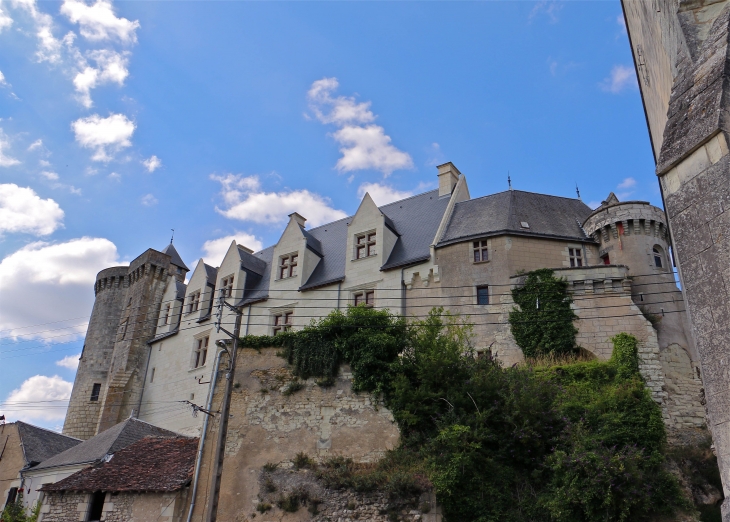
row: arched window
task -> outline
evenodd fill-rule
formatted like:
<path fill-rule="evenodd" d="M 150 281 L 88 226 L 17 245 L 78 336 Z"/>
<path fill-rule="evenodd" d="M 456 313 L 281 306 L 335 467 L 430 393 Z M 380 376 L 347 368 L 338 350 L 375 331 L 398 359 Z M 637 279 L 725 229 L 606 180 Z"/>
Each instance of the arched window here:
<path fill-rule="evenodd" d="M 663 260 L 662 251 L 661 247 L 657 246 L 653 246 L 653 254 L 655 267 L 659 268 L 663 268 Z"/>

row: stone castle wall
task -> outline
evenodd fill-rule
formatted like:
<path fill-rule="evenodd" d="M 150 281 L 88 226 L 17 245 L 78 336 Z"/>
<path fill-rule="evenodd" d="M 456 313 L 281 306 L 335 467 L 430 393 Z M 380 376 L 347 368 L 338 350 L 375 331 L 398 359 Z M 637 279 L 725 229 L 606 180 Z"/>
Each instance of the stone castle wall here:
<path fill-rule="evenodd" d="M 254 512 L 260 500 L 259 475 L 265 463 L 289 463 L 300 451 L 316 459 L 340 455 L 348 456 L 357 462 L 373 462 L 398 444 L 399 433 L 390 413 L 382 404 L 374 403 L 370 394 L 355 394 L 351 388 L 351 376 L 344 366 L 334 386 L 322 389 L 311 380 L 304 382 L 304 389 L 287 396 L 283 393 L 292 378 L 284 359 L 276 355 L 276 349 L 264 349 L 259 352 L 249 349 L 241 349 L 239 354 L 229 422 L 218 515 L 219 520 L 247 520 Z M 212 420 L 205 445 L 203 463 L 201 469 L 201 488 L 198 492 L 193 520 L 197 522 L 202 521 L 206 506 L 206 485 L 212 480 L 211 454 L 215 445 L 218 423 Z M 219 409 L 225 384 L 223 370 L 216 385 L 213 410 Z"/>

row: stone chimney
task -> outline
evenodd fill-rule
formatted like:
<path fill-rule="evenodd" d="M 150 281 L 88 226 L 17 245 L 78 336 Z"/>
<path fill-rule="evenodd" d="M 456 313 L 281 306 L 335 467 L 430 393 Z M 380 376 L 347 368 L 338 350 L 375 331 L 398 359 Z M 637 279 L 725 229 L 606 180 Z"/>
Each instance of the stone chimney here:
<path fill-rule="evenodd" d="M 304 228 L 305 226 L 306 218 L 305 218 L 296 212 L 293 213 L 288 215 L 289 219 L 290 217 L 290 221 L 292 220 L 296 221 L 299 225 L 300 227 Z"/>
<path fill-rule="evenodd" d="M 438 166 L 437 165 L 439 182 L 439 197 L 450 196 L 461 174 L 452 162 L 448 162 Z"/>

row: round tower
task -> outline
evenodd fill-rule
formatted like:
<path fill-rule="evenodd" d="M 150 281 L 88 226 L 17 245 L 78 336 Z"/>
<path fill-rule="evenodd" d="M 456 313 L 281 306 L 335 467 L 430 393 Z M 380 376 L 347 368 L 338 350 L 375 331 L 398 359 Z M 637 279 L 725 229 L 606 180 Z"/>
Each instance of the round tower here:
<path fill-rule="evenodd" d="M 675 281 L 670 251 L 671 243 L 666 216 L 663 210 L 646 202 L 638 201 L 619 202 L 613 193 L 584 221 L 583 229 L 599 243 L 599 257 L 606 264 L 628 265 L 631 282 L 632 300 L 656 331 L 664 382 L 663 389 L 667 394 L 668 426 L 674 428 L 699 427 L 705 423 L 704 409 L 701 403 L 701 383 L 699 376 L 698 358 L 694 344 L 682 294 Z"/>
<path fill-rule="evenodd" d="M 98 273 L 94 287 L 95 299 L 77 372 L 63 429 L 63 434 L 82 439 L 87 439 L 95 435 L 108 376 L 120 317 L 126 293 L 128 267 L 120 266 L 105 269 Z"/>

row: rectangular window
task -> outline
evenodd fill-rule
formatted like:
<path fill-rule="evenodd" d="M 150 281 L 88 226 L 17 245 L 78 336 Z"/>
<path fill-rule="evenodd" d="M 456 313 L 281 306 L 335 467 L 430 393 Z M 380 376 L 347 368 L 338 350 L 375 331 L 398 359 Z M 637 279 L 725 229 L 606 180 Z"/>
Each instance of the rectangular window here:
<path fill-rule="evenodd" d="M 274 318 L 273 335 L 288 331 L 291 329 L 292 322 L 293 312 L 284 312 L 286 313 L 276 314 L 275 313 Z"/>
<path fill-rule="evenodd" d="M 580 248 L 569 248 L 569 252 L 570 266 L 573 267 L 579 267 L 583 266 L 582 249 Z"/>
<path fill-rule="evenodd" d="M 487 284 L 476 288 L 477 292 L 477 305 L 489 305 L 489 293 Z"/>
<path fill-rule="evenodd" d="M 291 254 L 280 258 L 279 269 L 279 278 L 282 279 L 297 276 L 298 254 Z"/>
<path fill-rule="evenodd" d="M 363 304 L 369 307 L 374 306 L 374 294 L 375 294 L 374 290 L 368 290 L 366 291 L 358 292 L 354 294 L 354 302 L 355 306 Z"/>
<path fill-rule="evenodd" d="M 18 488 L 16 487 L 11 487 L 9 490 L 5 506 L 15 503 L 17 496 Z"/>
<path fill-rule="evenodd" d="M 376 232 L 356 236 L 356 245 L 355 258 L 358 259 L 377 255 Z"/>
<path fill-rule="evenodd" d="M 223 278 L 222 282 L 221 295 L 224 298 L 228 298 L 232 297 L 233 286 L 234 276 L 228 276 L 230 277 Z"/>
<path fill-rule="evenodd" d="M 169 318 L 171 309 L 171 306 L 172 305 L 168 304 L 165 306 L 165 310 L 162 324 L 166 326 L 169 322 Z"/>
<path fill-rule="evenodd" d="M 100 521 L 103 513 L 103 509 L 106 493 L 102 491 L 98 491 L 93 493 L 91 497 L 91 501 L 87 521 L 91 522 L 95 522 Z"/>
<path fill-rule="evenodd" d="M 90 401 L 94 401 L 95 402 L 99 400 L 100 393 L 101 387 L 101 383 L 94 383 L 92 387 L 92 393 L 91 391 Z"/>
<path fill-rule="evenodd" d="M 473 242 L 473 258 L 474 262 L 488 261 L 488 244 L 487 240 L 482 240 Z"/>
<path fill-rule="evenodd" d="M 188 300 L 188 313 L 195 312 L 199 310 L 200 298 L 200 291 L 196 291 L 189 296 Z"/>
<path fill-rule="evenodd" d="M 156 368 L 152 368 L 150 379 L 150 383 L 152 383 L 154 381 L 155 373 Z"/>
<path fill-rule="evenodd" d="M 204 366 L 207 358 L 207 354 L 209 343 L 209 337 L 205 337 L 196 340 L 196 343 L 194 357 L 194 368 L 196 368 Z"/>

